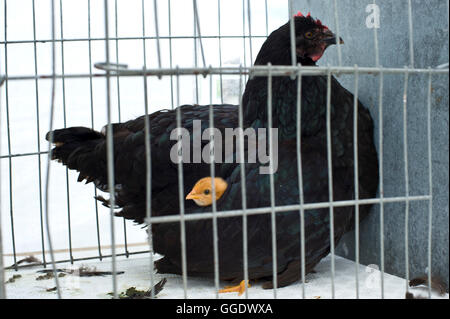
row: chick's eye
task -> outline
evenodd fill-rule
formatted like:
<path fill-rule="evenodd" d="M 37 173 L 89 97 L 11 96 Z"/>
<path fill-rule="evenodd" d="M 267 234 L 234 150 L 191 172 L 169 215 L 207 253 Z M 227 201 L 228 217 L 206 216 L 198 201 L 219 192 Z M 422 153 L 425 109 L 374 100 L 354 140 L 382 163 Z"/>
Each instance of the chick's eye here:
<path fill-rule="evenodd" d="M 307 32 L 303 35 L 305 35 L 305 37 L 309 39 L 310 38 L 312 38 L 313 34 L 312 32 Z"/>
<path fill-rule="evenodd" d="M 205 189 L 207 190 L 204 190 L 204 194 L 206 195 L 210 194 L 210 190 L 209 189 Z"/>

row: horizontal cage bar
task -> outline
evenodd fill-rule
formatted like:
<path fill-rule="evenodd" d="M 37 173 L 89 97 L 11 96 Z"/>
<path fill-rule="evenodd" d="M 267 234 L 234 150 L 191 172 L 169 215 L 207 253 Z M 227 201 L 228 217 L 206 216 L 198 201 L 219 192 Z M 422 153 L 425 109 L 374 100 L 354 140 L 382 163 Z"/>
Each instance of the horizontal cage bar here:
<path fill-rule="evenodd" d="M 384 203 L 430 200 L 432 196 L 426 195 L 422 195 L 420 196 L 398 197 L 384 197 L 383 199 L 375 198 L 371 199 L 349 200 L 329 202 L 311 203 L 300 205 L 295 205 L 275 206 L 274 209 L 275 213 L 305 209 L 303 210 L 317 209 L 335 207 L 340 207 L 360 205 L 364 205 Z M 174 215 L 167 216 L 153 217 L 145 221 L 148 223 L 160 223 L 175 222 L 180 220 L 180 216 Z M 186 214 L 183 218 L 187 221 L 192 220 L 210 219 L 214 216 L 212 212 L 207 212 L 203 213 Z M 243 216 L 242 208 L 237 210 L 221 211 L 216 213 L 215 216 L 219 218 L 230 217 Z M 260 208 L 246 209 L 246 215 L 267 214 L 273 212 L 271 207 L 264 207 Z"/>

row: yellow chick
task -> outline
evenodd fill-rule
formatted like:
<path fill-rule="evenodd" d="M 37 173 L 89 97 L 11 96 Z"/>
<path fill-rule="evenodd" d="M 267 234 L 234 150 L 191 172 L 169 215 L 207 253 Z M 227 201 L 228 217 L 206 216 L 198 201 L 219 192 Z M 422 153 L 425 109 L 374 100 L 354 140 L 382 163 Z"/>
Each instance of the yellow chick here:
<path fill-rule="evenodd" d="M 206 177 L 199 180 L 194 186 L 190 193 L 186 197 L 186 199 L 194 200 L 195 203 L 200 206 L 207 206 L 211 205 L 213 201 L 212 190 L 212 177 Z M 214 184 L 216 196 L 216 200 L 220 199 L 223 194 L 227 188 L 228 185 L 226 181 L 219 177 L 215 177 L 214 180 Z"/>

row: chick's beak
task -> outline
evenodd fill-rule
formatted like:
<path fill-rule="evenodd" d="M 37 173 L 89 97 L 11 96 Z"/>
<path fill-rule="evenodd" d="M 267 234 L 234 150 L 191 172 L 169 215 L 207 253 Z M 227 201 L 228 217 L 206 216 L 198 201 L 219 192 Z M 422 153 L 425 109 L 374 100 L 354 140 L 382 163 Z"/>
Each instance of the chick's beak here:
<path fill-rule="evenodd" d="M 186 199 L 193 199 L 191 200 L 199 199 L 200 197 L 199 195 L 191 191 L 186 197 Z"/>

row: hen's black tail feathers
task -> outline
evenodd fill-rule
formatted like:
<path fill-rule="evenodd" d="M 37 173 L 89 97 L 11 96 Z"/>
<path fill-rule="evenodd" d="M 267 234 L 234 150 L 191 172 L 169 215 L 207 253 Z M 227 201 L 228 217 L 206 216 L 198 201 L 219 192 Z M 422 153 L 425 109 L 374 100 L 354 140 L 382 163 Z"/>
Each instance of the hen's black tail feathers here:
<path fill-rule="evenodd" d="M 102 191 L 108 192 L 106 150 L 106 136 L 101 133 L 85 127 L 70 127 L 72 128 L 60 129 L 47 133 L 46 138 L 49 141 L 53 132 L 53 142 L 55 146 L 52 151 L 52 159 L 61 162 L 70 169 L 75 170 L 79 172 L 78 183 L 86 179 L 86 183 L 94 182 L 95 186 Z M 141 194 L 146 192 L 135 191 L 129 192 L 121 187 L 121 177 L 115 170 L 115 202 L 114 209 L 122 209 L 114 214 L 129 219 L 134 220 L 138 223 L 143 223 L 145 215 L 145 199 L 141 199 Z M 110 207 L 110 201 L 101 196 L 94 197 L 103 204 L 103 206 Z M 124 135 L 115 135 L 115 143 L 120 143 Z M 114 145 L 115 152 L 118 145 Z"/>
<path fill-rule="evenodd" d="M 85 127 L 72 127 L 70 128 L 56 130 L 47 133 L 46 138 L 48 141 L 53 133 L 52 141 L 55 146 L 52 151 L 52 159 L 62 163 L 70 169 L 77 170 L 80 174 L 77 181 L 86 180 L 86 183 L 93 181 L 98 181 L 103 184 L 105 177 L 98 174 L 105 171 L 100 167 L 105 165 L 101 157 L 104 157 L 104 152 L 102 152 L 105 142 L 105 136 L 101 133 Z"/>

